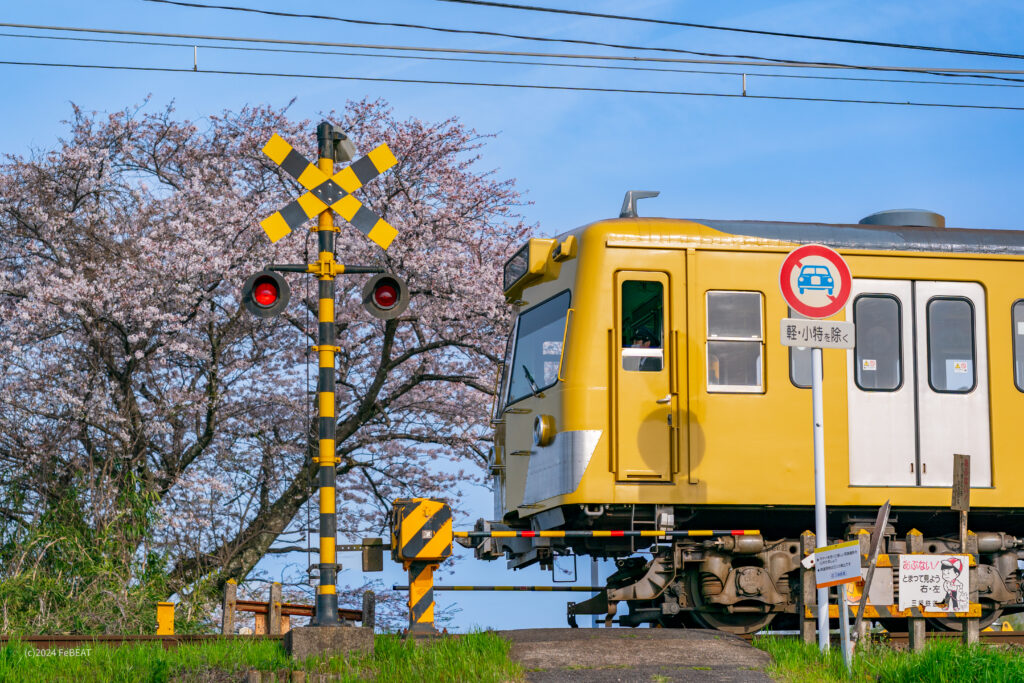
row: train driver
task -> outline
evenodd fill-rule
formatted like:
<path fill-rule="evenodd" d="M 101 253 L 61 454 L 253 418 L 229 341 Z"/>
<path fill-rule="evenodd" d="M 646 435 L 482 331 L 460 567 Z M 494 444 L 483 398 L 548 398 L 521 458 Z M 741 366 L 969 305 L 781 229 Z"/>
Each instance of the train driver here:
<path fill-rule="evenodd" d="M 648 348 L 660 349 L 660 345 L 654 333 L 648 327 L 640 327 L 634 330 L 631 347 L 633 348 L 650 349 Z M 660 355 L 643 356 L 635 359 L 638 363 L 635 369 L 639 371 L 660 371 L 662 368 L 662 359 Z"/>

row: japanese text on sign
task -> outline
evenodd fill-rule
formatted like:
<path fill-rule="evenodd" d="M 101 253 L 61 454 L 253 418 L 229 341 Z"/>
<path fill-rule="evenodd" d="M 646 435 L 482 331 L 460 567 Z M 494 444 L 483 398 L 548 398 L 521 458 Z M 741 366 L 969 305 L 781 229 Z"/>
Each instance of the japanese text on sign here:
<path fill-rule="evenodd" d="M 965 555 L 899 555 L 899 609 L 904 610 L 914 606 L 932 611 L 964 612 L 969 610 L 969 558 Z"/>
<path fill-rule="evenodd" d="M 781 343 L 786 346 L 829 348 L 853 348 L 855 344 L 854 323 L 845 321 L 814 320 L 785 318 L 781 320 Z"/>
<path fill-rule="evenodd" d="M 815 575 L 817 588 L 823 588 L 861 580 L 861 560 L 858 540 L 824 547 L 815 550 Z"/>

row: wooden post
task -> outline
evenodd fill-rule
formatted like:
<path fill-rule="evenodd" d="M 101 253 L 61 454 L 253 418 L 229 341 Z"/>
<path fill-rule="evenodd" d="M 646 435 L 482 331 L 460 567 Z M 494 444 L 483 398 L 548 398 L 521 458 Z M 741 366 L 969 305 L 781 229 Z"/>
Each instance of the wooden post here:
<path fill-rule="evenodd" d="M 954 454 L 952 502 L 950 507 L 959 513 L 959 536 L 961 553 L 974 558 L 969 571 L 969 602 L 975 605 L 978 601 L 978 572 L 977 565 L 979 561 L 977 535 L 968 531 L 968 514 L 970 507 L 970 455 Z M 979 618 L 963 618 L 962 640 L 966 644 L 979 644 Z"/>
<path fill-rule="evenodd" d="M 272 635 L 281 635 L 282 599 L 282 585 L 278 582 L 272 582 L 270 589 L 270 595 L 268 603 L 268 611 L 269 633 Z"/>
<path fill-rule="evenodd" d="M 862 530 L 858 535 L 862 557 L 866 557 L 868 566 L 865 574 L 863 591 L 859 602 L 855 628 L 855 637 L 857 641 L 866 636 L 867 628 L 863 615 L 868 606 L 870 591 L 877 562 L 885 537 L 885 528 L 888 522 L 890 511 L 890 503 L 888 499 L 879 509 L 872 532 L 868 535 Z"/>
<path fill-rule="evenodd" d="M 978 542 L 977 535 L 971 531 L 966 533 L 966 551 L 973 560 L 972 565 L 969 570 L 969 603 L 978 604 L 978 563 L 980 559 L 978 548 Z M 980 629 L 979 618 L 968 617 L 963 620 L 962 640 L 965 645 L 977 645 L 980 641 Z"/>
<path fill-rule="evenodd" d="M 925 645 L 926 627 L 924 617 L 908 617 L 908 644 L 911 651 L 918 652 L 923 650 Z M 921 532 L 916 529 L 913 529 L 907 534 L 906 541 L 907 550 L 908 554 L 923 553 L 923 538 Z M 910 609 L 920 609 L 911 607 Z"/>
<path fill-rule="evenodd" d="M 281 635 L 288 633 L 290 630 L 290 615 L 282 614 L 281 619 Z"/>
<path fill-rule="evenodd" d="M 236 608 L 237 584 L 233 579 L 229 579 L 225 584 L 222 608 L 222 635 L 231 635 L 234 633 Z"/>
<path fill-rule="evenodd" d="M 800 567 L 801 595 L 798 603 L 799 621 L 799 628 L 803 642 L 807 644 L 816 644 L 816 617 L 817 593 L 814 570 L 806 568 L 802 563 Z M 815 534 L 809 530 L 801 533 L 801 560 L 813 553 L 816 546 Z M 811 611 L 811 617 L 807 617 L 807 610 Z"/>
<path fill-rule="evenodd" d="M 362 618 L 361 626 L 375 629 L 375 595 L 373 591 L 368 590 L 363 593 Z"/>
<path fill-rule="evenodd" d="M 267 614 L 256 613 L 254 616 L 254 635 L 267 635 Z"/>

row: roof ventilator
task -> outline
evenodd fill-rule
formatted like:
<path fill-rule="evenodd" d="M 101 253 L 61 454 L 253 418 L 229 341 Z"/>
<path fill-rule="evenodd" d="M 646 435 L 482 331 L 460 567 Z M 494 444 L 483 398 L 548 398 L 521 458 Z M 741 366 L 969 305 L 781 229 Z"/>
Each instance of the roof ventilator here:
<path fill-rule="evenodd" d="M 874 213 L 860 220 L 859 224 L 900 227 L 912 227 L 945 228 L 945 218 L 941 214 L 923 209 L 894 209 Z"/>

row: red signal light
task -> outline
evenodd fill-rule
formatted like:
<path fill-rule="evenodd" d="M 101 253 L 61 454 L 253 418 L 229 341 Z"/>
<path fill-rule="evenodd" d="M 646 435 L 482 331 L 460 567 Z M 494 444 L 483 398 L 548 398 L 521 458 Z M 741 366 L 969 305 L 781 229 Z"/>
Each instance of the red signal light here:
<path fill-rule="evenodd" d="M 242 303 L 246 310 L 256 317 L 264 319 L 271 318 L 281 314 L 286 307 L 290 299 L 290 289 L 286 280 L 278 273 L 267 269 L 253 274 L 245 281 L 242 290 Z"/>
<path fill-rule="evenodd" d="M 279 299 L 279 293 L 275 283 L 269 280 L 265 280 L 257 283 L 254 289 L 253 298 L 259 305 L 268 307 L 274 304 Z"/>
<path fill-rule="evenodd" d="M 379 319 L 388 320 L 395 319 L 403 313 L 409 304 L 409 294 L 407 285 L 401 277 L 391 273 L 383 273 L 377 275 L 365 284 L 362 293 L 364 306 L 371 315 Z"/>
<path fill-rule="evenodd" d="M 387 282 L 382 282 L 374 289 L 373 298 L 376 305 L 383 309 L 392 309 L 397 303 L 399 298 L 399 294 L 396 287 L 392 284 Z"/>

